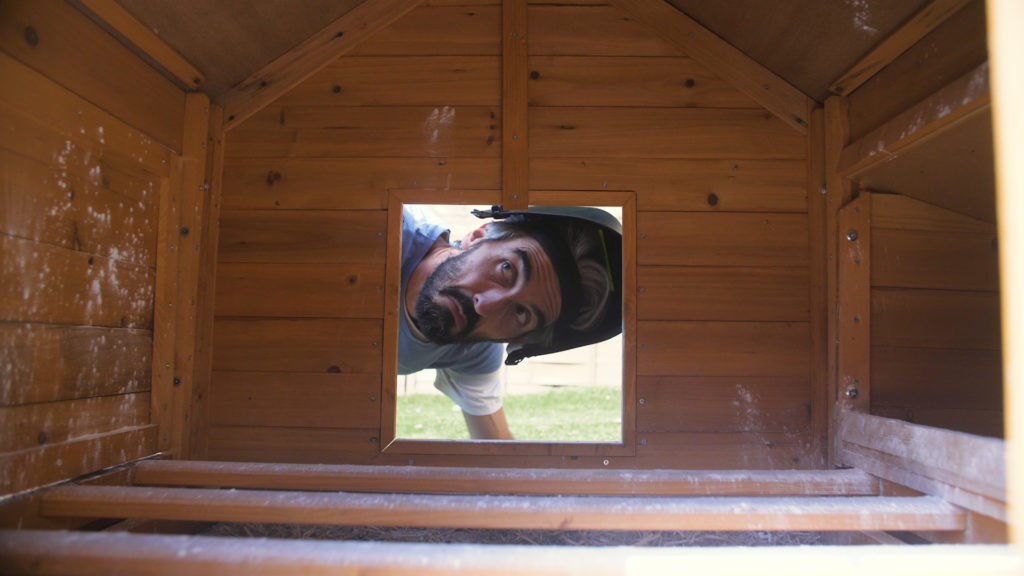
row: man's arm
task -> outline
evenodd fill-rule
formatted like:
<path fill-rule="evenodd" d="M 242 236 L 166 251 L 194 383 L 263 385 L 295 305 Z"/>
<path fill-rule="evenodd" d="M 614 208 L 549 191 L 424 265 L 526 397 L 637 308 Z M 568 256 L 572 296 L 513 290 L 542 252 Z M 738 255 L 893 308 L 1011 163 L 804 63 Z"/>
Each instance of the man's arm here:
<path fill-rule="evenodd" d="M 472 439 L 489 440 L 512 440 L 503 407 L 491 414 L 485 415 L 473 415 L 463 411 L 463 414 Z"/>

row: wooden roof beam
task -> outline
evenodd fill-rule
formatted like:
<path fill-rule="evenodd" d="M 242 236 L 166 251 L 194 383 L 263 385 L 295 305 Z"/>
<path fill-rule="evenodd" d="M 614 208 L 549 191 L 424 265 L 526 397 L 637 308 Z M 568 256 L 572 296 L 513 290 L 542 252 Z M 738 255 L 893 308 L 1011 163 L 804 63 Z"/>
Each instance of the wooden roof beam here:
<path fill-rule="evenodd" d="M 807 134 L 810 110 L 817 106 L 816 102 L 770 70 L 755 61 L 664 0 L 611 0 L 613 4 L 629 16 L 657 33 L 661 39 L 681 50 L 726 80 L 802 134 Z"/>
<path fill-rule="evenodd" d="M 872 50 L 868 54 L 832 83 L 829 90 L 837 95 L 848 95 L 855 90 L 953 15 L 968 4 L 972 0 L 933 0 Z"/>
<path fill-rule="evenodd" d="M 346 53 L 420 4 L 423 0 L 366 0 L 290 51 L 284 54 L 225 93 L 219 99 L 225 114 L 224 130 L 229 130 L 266 106 L 337 58 Z"/>

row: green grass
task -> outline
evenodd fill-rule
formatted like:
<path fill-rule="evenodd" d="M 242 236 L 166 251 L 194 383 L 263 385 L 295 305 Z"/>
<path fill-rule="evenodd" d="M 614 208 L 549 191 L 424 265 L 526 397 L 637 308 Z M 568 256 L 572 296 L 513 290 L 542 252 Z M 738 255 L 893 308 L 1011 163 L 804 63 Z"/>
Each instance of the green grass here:
<path fill-rule="evenodd" d="M 621 392 L 619 388 L 582 387 L 554 388 L 544 393 L 513 395 L 504 397 L 505 410 L 511 432 L 516 440 L 550 442 L 621 442 Z M 401 438 L 430 439 L 470 439 L 462 414 L 447 397 L 442 395 L 418 394 L 397 397 L 397 435 Z"/>

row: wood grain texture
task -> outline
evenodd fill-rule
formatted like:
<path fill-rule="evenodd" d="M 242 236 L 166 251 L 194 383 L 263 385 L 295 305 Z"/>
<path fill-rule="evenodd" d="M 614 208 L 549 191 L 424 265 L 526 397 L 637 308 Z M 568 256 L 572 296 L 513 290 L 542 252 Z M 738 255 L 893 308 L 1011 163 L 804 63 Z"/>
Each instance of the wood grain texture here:
<path fill-rule="evenodd" d="M 942 231 L 927 232 L 919 231 L 904 232 L 895 230 L 875 229 L 872 233 L 871 277 L 873 286 L 952 290 L 997 291 L 999 287 L 998 252 L 995 231 L 985 234 L 959 234 Z"/>
<path fill-rule="evenodd" d="M 219 521 L 303 522 L 333 525 L 352 525 L 372 520 L 373 525 L 386 526 L 529 529 L 696 530 L 916 530 L 961 530 L 965 524 L 965 515 L 939 498 L 848 498 L 844 497 L 764 498 L 740 502 L 729 498 L 632 497 L 628 499 L 598 496 L 488 496 L 485 500 L 475 495 L 365 495 L 342 493 L 307 493 L 264 491 L 91 486 L 56 487 L 44 498 L 41 507 L 44 514 L 62 516 L 154 517 L 163 519 Z M 197 505 L 200 497 L 207 505 Z"/>
<path fill-rule="evenodd" d="M 664 377 L 644 376 L 639 379 L 637 395 L 644 400 L 638 408 L 638 433 L 694 432 L 711 433 L 761 432 L 774 433 L 806 432 L 810 426 L 809 385 L 807 378 L 723 377 Z"/>
<path fill-rule="evenodd" d="M 383 271 L 379 266 L 360 264 L 328 264 L 231 263 L 226 261 L 217 267 L 217 293 L 215 307 L 219 316 L 302 317 L 335 318 L 383 318 Z"/>
<path fill-rule="evenodd" d="M 643 321 L 638 323 L 638 371 L 640 375 L 662 376 L 770 376 L 807 378 L 809 365 L 808 328 L 807 323 L 701 322 L 657 322 Z"/>
<path fill-rule="evenodd" d="M 870 350 L 873 343 L 875 311 L 872 305 L 871 267 L 872 243 L 870 194 L 862 191 L 856 199 L 839 209 L 837 233 L 838 298 L 837 325 L 837 358 L 838 404 L 845 410 L 867 411 L 870 406 Z"/>
<path fill-rule="evenodd" d="M 224 164 L 224 210 L 267 209 L 382 210 L 386 208 L 388 189 L 500 189 L 500 158 L 457 158 L 437 159 L 415 158 L 268 158 L 264 159 L 231 159 Z"/>
<path fill-rule="evenodd" d="M 496 106 L 501 104 L 501 59 L 495 56 L 399 56 L 377 57 L 347 56 L 338 59 L 275 101 L 284 106 L 402 106 L 429 105 L 472 106 Z"/>
<path fill-rule="evenodd" d="M 891 194 L 873 193 L 871 197 L 872 207 L 872 230 L 891 229 L 903 231 L 913 231 L 982 234 L 994 233 L 995 229 L 992 223 L 969 217 L 957 212 L 939 207 L 902 194 Z"/>
<path fill-rule="evenodd" d="M 999 295 L 993 293 L 906 289 L 876 289 L 872 291 L 871 302 L 873 321 L 871 339 L 873 345 L 988 350 L 999 350 L 1001 341 L 1000 330 Z"/>
<path fill-rule="evenodd" d="M 209 426 L 240 426 L 362 429 L 378 427 L 380 418 L 378 398 L 381 378 L 375 374 L 281 374 L 250 372 L 218 372 L 216 376 L 216 385 L 210 394 Z"/>
<path fill-rule="evenodd" d="M 707 320 L 730 321 L 809 321 L 808 278 L 806 269 L 800 268 L 714 267 L 642 266 L 639 270 L 638 319 L 643 320 Z"/>
<path fill-rule="evenodd" d="M 0 277 L 0 317 L 7 321 L 86 325 L 125 328 L 152 329 L 154 273 L 151 269 L 138 267 L 100 256 L 94 256 L 63 248 L 0 235 L 0 251 L 6 256 L 0 266 L 2 273 Z"/>
<path fill-rule="evenodd" d="M 218 258 L 223 263 L 260 262 L 291 263 L 332 263 L 377 264 L 383 258 L 385 246 L 385 221 L 383 212 L 285 211 L 245 211 L 223 210 L 221 216 Z"/>
<path fill-rule="evenodd" d="M 808 252 L 808 220 L 806 214 L 682 213 L 640 212 L 638 220 L 638 261 L 639 265 L 740 266 L 802 267 L 807 266 Z"/>
<path fill-rule="evenodd" d="M 497 2 L 492 5 L 450 6 L 420 6 L 371 36 L 352 51 L 352 55 L 392 56 L 399 55 L 462 55 L 471 56 L 490 55 L 497 56 L 501 54 L 501 9 Z"/>
<path fill-rule="evenodd" d="M 759 108 L 758 104 L 703 66 L 688 57 L 612 57 L 562 56 L 531 56 L 528 61 L 529 75 L 529 102 L 531 106 L 546 107 L 569 106 L 605 107 L 621 107 Z"/>
<path fill-rule="evenodd" d="M 0 323 L 0 365 L 4 366 L 0 398 L 0 405 L 6 406 L 59 401 L 141 392 L 149 389 L 152 348 L 152 335 L 150 331 L 78 326 L 64 326 L 44 324 Z"/>
<path fill-rule="evenodd" d="M 803 159 L 806 154 L 806 139 L 773 116 L 762 111 L 745 110 L 656 108 L 534 108 L 530 113 L 531 156 L 541 158 L 596 156 L 616 158 L 694 158 Z"/>
<path fill-rule="evenodd" d="M 32 404 L 0 408 L 0 452 L 11 452 L 34 449 L 47 445 L 58 444 L 81 437 L 105 433 L 123 428 L 141 426 L 149 424 L 150 394 L 142 393 L 95 397 L 64 401 Z"/>
<path fill-rule="evenodd" d="M 563 55 L 568 56 L 683 56 L 679 50 L 650 32 L 631 18 L 623 18 L 623 13 L 614 6 L 604 5 L 535 5 L 529 7 L 530 54 L 534 56 Z"/>
<path fill-rule="evenodd" d="M 872 346 L 872 383 L 873 399 L 877 405 L 909 406 L 941 408 L 972 408 L 990 410 L 1001 410 L 1003 405 L 1002 390 L 1003 381 L 1000 352 L 993 350 L 976 350 Z"/>
<path fill-rule="evenodd" d="M 69 4 L 62 3 L 46 4 L 20 0 L 5 3 L 0 11 L 0 49 L 48 77 L 59 81 L 63 86 L 175 151 L 181 150 L 181 128 L 184 110 L 184 92 Z"/>
<path fill-rule="evenodd" d="M 530 188 L 535 189 L 591 189 L 624 189 L 636 191 L 639 210 L 645 211 L 800 212 L 807 211 L 807 200 L 805 162 L 798 160 L 781 160 L 715 159 L 701 160 L 679 159 L 625 159 L 594 157 L 562 158 L 535 158 L 530 160 Z"/>
<path fill-rule="evenodd" d="M 475 106 L 376 107 L 280 107 L 274 104 L 255 114 L 244 124 L 229 134 L 226 152 L 228 158 L 337 156 L 344 157 L 500 157 L 500 111 L 497 107 Z"/>
<path fill-rule="evenodd" d="M 379 373 L 381 359 L 380 354 L 381 324 L 380 320 L 290 319 L 246 319 L 220 318 L 214 326 L 214 370 L 287 372 L 352 373 Z"/>
<path fill-rule="evenodd" d="M 211 426 L 207 433 L 207 456 L 212 459 L 245 462 L 301 463 L 317 462 L 337 464 L 374 461 L 379 451 L 379 428 L 354 429 L 336 428 L 279 428 L 262 426 L 256 427 L 235 427 Z"/>
<path fill-rule="evenodd" d="M 530 142 L 530 136 L 528 128 L 527 73 L 527 0 L 502 0 L 502 89 L 501 93 L 502 113 L 502 205 L 507 209 L 527 209 L 530 203 L 527 185 Z"/>
<path fill-rule="evenodd" d="M 229 130 L 241 123 L 338 57 L 344 54 L 417 6 L 421 0 L 368 0 L 354 7 L 342 16 L 280 56 L 232 88 L 217 100 L 225 112 L 224 130 Z"/>

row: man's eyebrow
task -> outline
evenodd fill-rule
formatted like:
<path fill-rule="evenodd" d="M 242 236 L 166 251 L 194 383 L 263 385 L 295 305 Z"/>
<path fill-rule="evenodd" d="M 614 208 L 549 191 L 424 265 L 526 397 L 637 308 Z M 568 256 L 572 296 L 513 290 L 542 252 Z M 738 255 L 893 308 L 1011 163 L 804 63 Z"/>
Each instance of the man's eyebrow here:
<path fill-rule="evenodd" d="M 521 248 L 514 249 L 514 253 L 518 255 L 522 263 L 523 272 L 525 281 L 529 281 L 532 273 L 532 262 L 528 253 L 528 252 Z"/>

